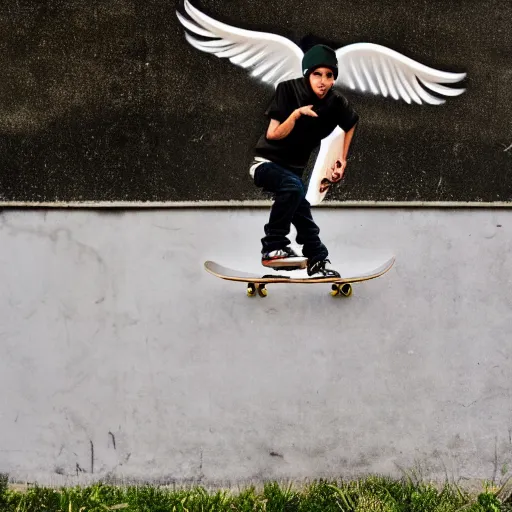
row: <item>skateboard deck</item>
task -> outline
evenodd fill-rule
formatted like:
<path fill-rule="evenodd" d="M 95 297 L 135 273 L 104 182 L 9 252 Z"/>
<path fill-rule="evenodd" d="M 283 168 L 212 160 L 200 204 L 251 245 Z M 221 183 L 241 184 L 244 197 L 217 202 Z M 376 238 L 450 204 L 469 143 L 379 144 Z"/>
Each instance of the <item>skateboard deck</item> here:
<path fill-rule="evenodd" d="M 317 205 L 322 202 L 332 184 L 332 175 L 336 168 L 336 161 L 341 158 L 345 133 L 340 127 L 336 127 L 331 133 L 321 141 L 320 149 L 313 168 L 309 182 L 306 196 L 306 200 L 313 206 Z"/>
<path fill-rule="evenodd" d="M 253 297 L 257 291 L 260 296 L 267 296 L 266 284 L 276 284 L 280 283 L 293 284 L 307 284 L 332 283 L 332 288 L 331 295 L 335 296 L 337 295 L 350 296 L 352 293 L 352 283 L 366 281 L 380 277 L 391 269 L 395 261 L 395 257 L 393 256 L 380 265 L 369 270 L 355 272 L 339 277 L 300 277 L 288 276 L 280 274 L 257 274 L 231 269 L 223 266 L 213 261 L 205 261 L 204 266 L 206 271 L 215 276 L 225 280 L 243 282 L 247 283 L 247 294 Z"/>

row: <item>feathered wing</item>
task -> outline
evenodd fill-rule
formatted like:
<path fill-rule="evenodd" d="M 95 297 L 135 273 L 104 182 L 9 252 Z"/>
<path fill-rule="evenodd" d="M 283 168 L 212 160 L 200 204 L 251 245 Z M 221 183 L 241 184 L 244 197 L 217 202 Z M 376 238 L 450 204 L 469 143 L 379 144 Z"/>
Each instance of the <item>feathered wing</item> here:
<path fill-rule="evenodd" d="M 369 91 L 376 95 L 390 96 L 397 100 L 401 99 L 410 104 L 413 101 L 419 104 L 426 103 L 434 105 L 442 104 L 446 101 L 432 95 L 422 87 L 420 83 L 432 91 L 445 96 L 456 96 L 462 94 L 466 89 L 457 89 L 444 86 L 439 83 L 456 83 L 465 78 L 466 73 L 455 73 L 440 71 L 421 64 L 395 51 L 380 45 L 369 43 L 356 43 L 337 49 L 336 54 L 338 59 L 339 73 L 336 85 L 364 93 Z"/>
<path fill-rule="evenodd" d="M 213 54 L 220 58 L 227 58 L 234 64 L 251 71 L 251 76 L 258 78 L 263 82 L 277 87 L 277 83 L 302 76 L 301 65 L 303 54 L 302 50 L 287 38 L 269 33 L 259 32 L 237 28 L 215 20 L 204 14 L 185 0 L 184 5 L 186 13 L 190 16 L 190 20 L 177 12 L 177 17 L 184 27 L 195 35 L 185 32 L 186 39 L 195 48 L 205 52 Z M 201 36 L 208 39 L 200 39 L 194 36 Z"/>

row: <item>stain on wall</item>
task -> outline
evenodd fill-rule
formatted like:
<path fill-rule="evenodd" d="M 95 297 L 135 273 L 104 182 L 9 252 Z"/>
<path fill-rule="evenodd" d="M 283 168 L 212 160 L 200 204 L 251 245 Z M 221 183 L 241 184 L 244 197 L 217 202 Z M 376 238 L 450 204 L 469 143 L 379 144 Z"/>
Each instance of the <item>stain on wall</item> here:
<path fill-rule="evenodd" d="M 58 0 L 39 2 L 21 0 L 5 7 L 0 15 L 0 190 L 1 202 L 152 201 L 160 202 L 246 200 L 266 199 L 252 182 L 248 172 L 254 145 L 267 126 L 264 114 L 275 88 L 252 77 L 247 71 L 227 60 L 194 48 L 186 39 L 187 30 L 176 14 L 188 17 L 183 2 L 149 0 L 143 4 L 126 0 L 95 1 Z M 211 18 L 240 29 L 260 31 L 285 37 L 298 46 L 309 34 L 339 48 L 356 43 L 374 43 L 436 70 L 467 74 L 462 82 L 446 86 L 465 89 L 464 94 L 448 97 L 443 105 L 411 104 L 390 97 L 343 90 L 362 118 L 351 147 L 345 182 L 331 189 L 325 201 L 511 201 L 512 131 L 510 125 L 512 62 L 510 57 L 512 6 L 503 0 L 455 3 L 415 0 L 302 2 L 283 0 L 279 2 L 192 0 L 192 5 Z"/>

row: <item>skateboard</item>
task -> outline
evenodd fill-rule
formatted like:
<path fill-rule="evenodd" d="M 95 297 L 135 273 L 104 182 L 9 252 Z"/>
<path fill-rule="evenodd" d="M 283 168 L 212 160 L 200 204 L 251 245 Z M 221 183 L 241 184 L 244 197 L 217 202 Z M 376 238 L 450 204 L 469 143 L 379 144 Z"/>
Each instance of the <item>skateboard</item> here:
<path fill-rule="evenodd" d="M 353 275 L 346 275 L 346 277 L 297 277 L 272 274 L 260 275 L 227 268 L 213 261 L 205 261 L 204 266 L 206 271 L 215 276 L 222 279 L 247 283 L 247 296 L 252 297 L 257 294 L 261 297 L 266 297 L 268 293 L 265 285 L 284 283 L 288 284 L 297 283 L 306 284 L 331 283 L 331 296 L 335 297 L 339 295 L 346 297 L 352 296 L 352 283 L 360 282 L 377 278 L 389 271 L 395 262 L 395 257 L 392 257 L 382 264 L 367 271 L 354 272 Z"/>
<path fill-rule="evenodd" d="M 336 161 L 341 159 L 342 151 L 345 133 L 340 127 L 336 127 L 331 133 L 321 141 L 320 149 L 313 168 L 309 182 L 306 196 L 306 200 L 313 206 L 317 205 L 323 201 L 332 183 L 332 175 L 337 167 Z"/>

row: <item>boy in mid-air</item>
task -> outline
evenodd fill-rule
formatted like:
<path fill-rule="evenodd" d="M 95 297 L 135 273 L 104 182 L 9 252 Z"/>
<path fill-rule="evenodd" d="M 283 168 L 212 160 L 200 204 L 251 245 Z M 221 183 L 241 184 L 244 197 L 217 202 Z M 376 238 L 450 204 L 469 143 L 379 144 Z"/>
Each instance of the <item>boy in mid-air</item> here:
<path fill-rule="evenodd" d="M 332 88 L 339 73 L 335 51 L 324 45 L 316 45 L 305 54 L 302 61 L 303 77 L 286 81 L 278 84 L 274 97 L 265 114 L 271 119 L 267 131 L 259 140 L 255 149 L 255 161 L 250 171 L 256 186 L 275 195 L 268 223 L 264 226 L 265 236 L 262 240 L 262 264 L 267 267 L 288 269 L 304 268 L 307 258 L 307 271 L 310 276 L 340 277 L 338 273 L 329 267 L 328 251 L 319 238 L 319 229 L 313 220 L 309 202 L 305 199 L 306 191 L 302 176 L 312 152 L 337 125 L 345 132 L 344 145 L 340 149 L 341 159 L 337 163 L 337 169 L 333 174 L 332 181 L 337 182 L 343 177 L 349 146 L 359 117 L 342 94 Z M 302 246 L 303 257 L 299 257 L 289 246 L 290 242 L 287 237 L 292 223 L 297 231 L 296 242 Z"/>

